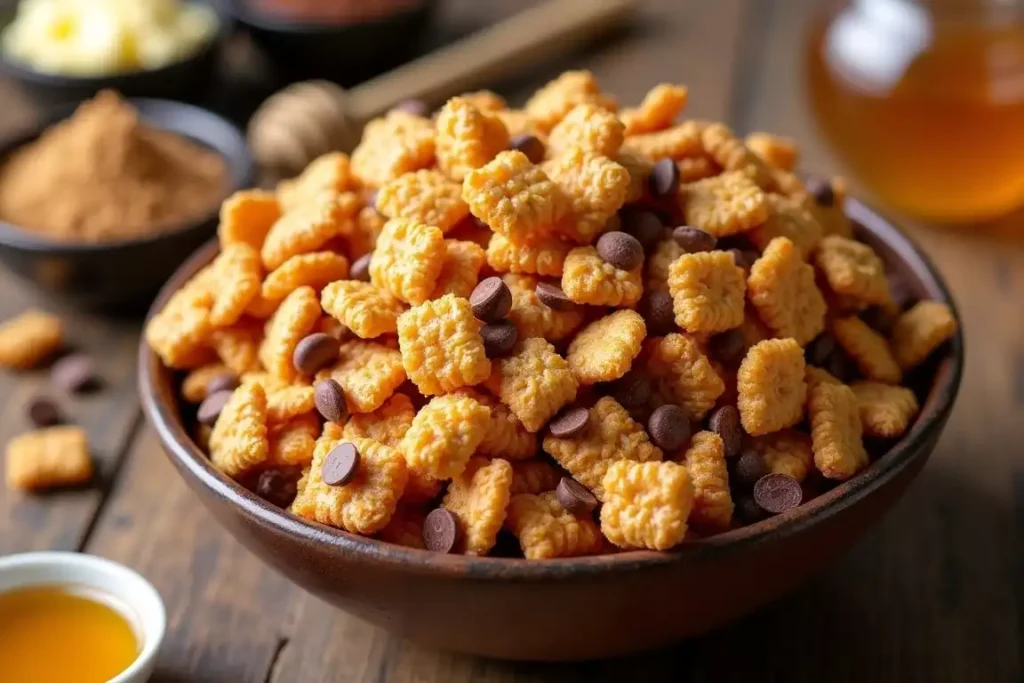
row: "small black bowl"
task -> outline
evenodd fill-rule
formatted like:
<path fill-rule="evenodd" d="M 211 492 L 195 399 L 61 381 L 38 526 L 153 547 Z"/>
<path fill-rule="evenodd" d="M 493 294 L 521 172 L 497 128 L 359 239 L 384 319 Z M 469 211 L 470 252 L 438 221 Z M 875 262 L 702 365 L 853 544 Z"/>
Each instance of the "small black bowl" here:
<path fill-rule="evenodd" d="M 398 66 L 415 56 L 421 36 L 429 25 L 437 4 L 436 0 L 425 0 L 411 7 L 375 20 L 349 24 L 311 23 L 297 22 L 251 7 L 249 0 L 234 0 L 232 7 L 238 24 L 246 28 L 254 43 L 267 55 L 281 80 L 288 81 L 316 78 L 331 80 L 345 86 L 353 85 Z"/>
<path fill-rule="evenodd" d="M 209 91 L 217 70 L 218 56 L 223 39 L 231 32 L 232 21 L 224 13 L 218 12 L 218 30 L 203 46 L 186 58 L 162 67 L 102 76 L 77 76 L 43 72 L 0 52 L 0 73 L 14 81 L 30 101 L 43 108 L 59 104 L 82 101 L 105 89 L 115 90 L 125 97 L 144 97 L 183 101 L 195 103 L 201 102 Z M 4 28 L 13 18 L 9 13 L 1 22 Z"/>
<path fill-rule="evenodd" d="M 219 208 L 219 204 L 210 207 L 209 215 L 152 236 L 107 243 L 79 243 L 54 241 L 0 220 L 0 263 L 48 293 L 79 307 L 103 311 L 130 311 L 146 304 L 164 282 L 188 256 L 212 236 L 216 230 Z M 233 125 L 215 114 L 191 105 L 154 99 L 133 99 L 129 102 L 137 109 L 142 120 L 154 127 L 177 133 L 220 154 L 228 165 L 229 193 L 252 185 L 255 179 L 255 168 L 242 133 Z M 0 160 L 5 159 L 10 153 L 39 137 L 46 128 L 70 116 L 76 107 L 66 105 L 54 109 L 33 129 L 0 144 Z"/>

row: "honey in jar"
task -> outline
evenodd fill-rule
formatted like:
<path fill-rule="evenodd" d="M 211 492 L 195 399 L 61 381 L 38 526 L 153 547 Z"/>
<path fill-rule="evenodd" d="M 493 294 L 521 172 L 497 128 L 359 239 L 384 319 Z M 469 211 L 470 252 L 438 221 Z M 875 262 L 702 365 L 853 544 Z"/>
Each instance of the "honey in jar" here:
<path fill-rule="evenodd" d="M 139 654 L 139 645 L 134 628 L 108 595 L 72 586 L 33 586 L 0 593 L 0 680 L 39 683 L 102 683 L 111 679 L 129 667 Z"/>
<path fill-rule="evenodd" d="M 998 218 L 1024 206 L 1024 0 L 852 0 L 818 18 L 810 33 L 806 67 L 809 93 L 819 127 L 852 173 L 886 205 L 911 216 L 939 222 L 963 223 Z"/>

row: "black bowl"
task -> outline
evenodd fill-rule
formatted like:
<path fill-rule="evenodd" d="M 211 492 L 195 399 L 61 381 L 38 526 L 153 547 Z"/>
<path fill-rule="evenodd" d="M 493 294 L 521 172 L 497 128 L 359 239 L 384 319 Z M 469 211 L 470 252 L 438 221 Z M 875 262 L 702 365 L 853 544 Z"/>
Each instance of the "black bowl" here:
<path fill-rule="evenodd" d="M 73 243 L 50 240 L 0 220 L 0 263 L 50 294 L 83 308 L 106 311 L 125 310 L 146 304 L 177 267 L 215 232 L 220 204 L 212 206 L 208 215 L 152 236 L 107 243 Z M 255 168 L 242 134 L 233 124 L 210 112 L 187 104 L 153 99 L 131 99 L 131 103 L 145 122 L 152 126 L 177 133 L 219 153 L 225 159 L 229 174 L 229 192 L 251 186 L 255 178 Z M 0 144 L 0 159 L 38 137 L 49 126 L 70 116 L 76 107 L 65 105 L 52 110 L 34 129 Z"/>
<path fill-rule="evenodd" d="M 288 81 L 316 78 L 330 80 L 345 86 L 350 86 L 396 67 L 415 56 L 421 36 L 429 24 L 437 4 L 436 0 L 424 0 L 415 6 L 376 20 L 347 24 L 323 24 L 295 22 L 251 7 L 248 0 L 235 0 L 232 5 L 237 23 L 246 28 L 255 44 L 269 57 L 281 80 Z"/>
<path fill-rule="evenodd" d="M 43 72 L 0 52 L 0 73 L 17 83 L 22 92 L 29 100 L 42 107 L 85 100 L 105 89 L 115 90 L 126 97 L 146 97 L 199 103 L 208 92 L 217 71 L 218 56 L 222 40 L 231 30 L 231 19 L 218 11 L 218 30 L 205 45 L 186 58 L 162 67 L 105 76 L 76 76 Z M 5 27 L 13 16 L 7 15 L 2 22 Z"/>

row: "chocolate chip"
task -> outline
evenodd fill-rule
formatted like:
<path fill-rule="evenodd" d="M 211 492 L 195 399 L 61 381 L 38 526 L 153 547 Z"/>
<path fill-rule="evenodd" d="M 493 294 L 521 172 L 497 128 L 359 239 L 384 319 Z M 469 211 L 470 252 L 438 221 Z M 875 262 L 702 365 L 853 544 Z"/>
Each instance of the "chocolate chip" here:
<path fill-rule="evenodd" d="M 360 463 L 360 453 L 354 444 L 349 442 L 343 442 L 334 447 L 326 456 L 321 468 L 321 474 L 323 482 L 330 486 L 343 486 L 352 481 L 359 469 Z"/>
<path fill-rule="evenodd" d="M 56 387 L 68 393 L 77 393 L 84 392 L 97 387 L 99 383 L 92 359 L 85 354 L 75 353 L 58 360 L 51 369 L 51 380 Z"/>
<path fill-rule="evenodd" d="M 635 237 L 640 243 L 645 252 L 650 252 L 661 239 L 664 233 L 664 225 L 658 215 L 651 211 L 641 209 L 623 212 L 622 226 L 624 231 Z"/>
<path fill-rule="evenodd" d="M 746 344 L 743 335 L 739 330 L 734 329 L 712 336 L 709 342 L 709 347 L 713 356 L 722 363 L 732 363 L 739 360 L 744 353 Z"/>
<path fill-rule="evenodd" d="M 887 338 L 890 334 L 898 316 L 887 307 L 879 306 L 873 306 L 862 313 L 860 317 L 868 326 Z"/>
<path fill-rule="evenodd" d="M 805 184 L 806 191 L 814 198 L 816 203 L 820 206 L 828 208 L 833 206 L 835 202 L 835 194 L 831 182 L 823 178 L 817 177 L 810 177 Z"/>
<path fill-rule="evenodd" d="M 736 265 L 748 272 L 760 256 L 756 251 L 733 248 L 728 250 L 733 256 L 735 265 Z"/>
<path fill-rule="evenodd" d="M 331 422 L 340 423 L 344 422 L 348 414 L 347 406 L 343 390 L 338 382 L 332 379 L 327 379 L 317 382 L 314 386 L 315 406 L 324 419 Z"/>
<path fill-rule="evenodd" d="M 797 507 L 801 504 L 803 495 L 799 482 L 787 475 L 778 473 L 772 473 L 761 477 L 754 486 L 753 491 L 755 500 L 759 506 L 767 512 L 773 514 L 780 514 Z"/>
<path fill-rule="evenodd" d="M 752 450 L 745 450 L 734 463 L 732 475 L 734 485 L 741 490 L 749 490 L 758 481 L 769 472 L 767 465 L 760 454 Z"/>
<path fill-rule="evenodd" d="M 696 253 L 714 250 L 717 244 L 717 239 L 712 235 L 697 228 L 688 226 L 679 226 L 674 229 L 672 234 L 673 238 L 682 249 L 687 253 Z"/>
<path fill-rule="evenodd" d="M 518 340 L 518 329 L 513 322 L 506 320 L 484 325 L 479 332 L 483 342 L 486 356 L 491 359 L 504 357 L 510 353 Z"/>
<path fill-rule="evenodd" d="M 548 428 L 552 436 L 559 438 L 566 438 L 574 436 L 581 433 L 586 427 L 589 421 L 589 412 L 585 407 L 576 406 L 565 409 L 549 422 Z"/>
<path fill-rule="evenodd" d="M 29 419 L 33 425 L 40 428 L 53 426 L 63 422 L 63 416 L 57 404 L 51 399 L 44 397 L 37 397 L 30 402 L 27 412 Z"/>
<path fill-rule="evenodd" d="M 594 494 L 585 487 L 570 477 L 562 477 L 556 488 L 556 497 L 561 506 L 570 513 L 577 515 L 589 514 L 596 508 L 598 501 Z"/>
<path fill-rule="evenodd" d="M 709 428 L 721 437 L 724 445 L 726 457 L 734 457 L 740 453 L 742 446 L 743 432 L 738 411 L 734 406 L 728 405 L 719 408 L 712 412 L 708 422 Z"/>
<path fill-rule="evenodd" d="M 482 322 L 492 323 L 501 320 L 507 316 L 512 307 L 512 297 L 510 289 L 499 277 L 493 276 L 485 279 L 478 284 L 471 293 L 469 300 L 475 317 Z"/>
<path fill-rule="evenodd" d="M 562 289 L 558 286 L 547 282 L 542 282 L 537 285 L 535 291 L 537 297 L 539 301 L 553 310 L 562 311 L 573 310 L 578 305 L 569 299 Z"/>
<path fill-rule="evenodd" d="M 598 240 L 596 246 L 598 255 L 606 262 L 621 270 L 632 270 L 642 264 L 644 255 L 643 248 L 638 239 L 624 232 L 615 231 L 604 233 Z"/>
<path fill-rule="evenodd" d="M 438 508 L 431 511 L 425 518 L 423 529 L 423 539 L 427 549 L 435 552 L 446 553 L 452 552 L 456 545 L 460 534 L 460 528 L 458 522 L 453 513 L 443 508 Z"/>
<path fill-rule="evenodd" d="M 756 502 L 752 496 L 748 495 L 738 497 L 735 506 L 735 516 L 742 524 L 753 524 L 764 519 L 767 515 Z"/>
<path fill-rule="evenodd" d="M 526 155 L 530 162 L 534 164 L 540 164 L 544 159 L 546 150 L 543 142 L 538 138 L 529 134 L 520 134 L 511 137 L 508 148 L 511 150 L 519 151 Z"/>
<path fill-rule="evenodd" d="M 817 367 L 824 368 L 837 347 L 835 338 L 829 332 L 823 332 L 816 337 L 807 347 L 805 351 L 805 356 L 807 363 Z"/>
<path fill-rule="evenodd" d="M 636 370 L 631 370 L 613 384 L 613 395 L 620 404 L 628 410 L 642 408 L 647 405 L 653 392 L 651 381 L 643 372 Z"/>
<path fill-rule="evenodd" d="M 674 197 L 678 190 L 680 181 L 679 170 L 674 160 L 669 158 L 663 158 L 656 162 L 648 179 L 648 184 L 651 195 L 656 198 L 665 198 Z"/>
<path fill-rule="evenodd" d="M 648 335 L 653 336 L 664 336 L 676 330 L 672 296 L 667 292 L 660 289 L 652 292 L 642 300 L 640 307 L 641 314 L 645 321 Z"/>
<path fill-rule="evenodd" d="M 293 366 L 301 373 L 305 375 L 311 375 L 337 360 L 339 355 L 340 345 L 338 338 L 322 332 L 317 332 L 309 335 L 300 340 L 296 346 L 293 355 Z"/>
<path fill-rule="evenodd" d="M 423 117 L 428 117 L 430 113 L 430 109 L 424 101 L 417 99 L 407 99 L 395 105 L 394 109 L 416 116 Z"/>
<path fill-rule="evenodd" d="M 211 426 L 215 424 L 224 407 L 233 394 L 233 391 L 221 391 L 209 395 L 202 401 L 197 410 L 197 420 L 202 424 Z"/>
<path fill-rule="evenodd" d="M 209 379 L 206 385 L 206 393 L 208 395 L 222 391 L 232 391 L 239 386 L 239 379 L 233 372 L 227 371 L 223 373 L 215 375 Z"/>
<path fill-rule="evenodd" d="M 671 404 L 666 404 L 655 409 L 648 420 L 648 432 L 654 444 L 665 451 L 676 451 L 683 448 L 689 440 L 691 431 L 689 421 L 686 413 L 681 407 Z"/>
<path fill-rule="evenodd" d="M 298 473 L 274 468 L 263 471 L 260 475 L 255 490 L 256 494 L 271 503 L 282 508 L 287 508 L 293 501 L 297 493 Z"/>
<path fill-rule="evenodd" d="M 372 251 L 358 258 L 351 264 L 349 274 L 350 279 L 363 282 L 370 282 L 370 266 L 372 258 Z"/>

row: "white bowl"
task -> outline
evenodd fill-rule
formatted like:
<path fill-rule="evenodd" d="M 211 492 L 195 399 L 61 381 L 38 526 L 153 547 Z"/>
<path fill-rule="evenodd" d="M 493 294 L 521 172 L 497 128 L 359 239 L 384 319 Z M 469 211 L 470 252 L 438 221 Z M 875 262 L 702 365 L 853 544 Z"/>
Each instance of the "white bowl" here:
<path fill-rule="evenodd" d="M 141 644 L 139 653 L 133 664 L 107 683 L 143 683 L 149 679 L 154 669 L 156 656 L 164 636 L 166 625 L 166 611 L 157 590 L 138 573 L 124 566 L 100 557 L 72 552 L 38 552 L 12 555 L 0 558 L 0 593 L 38 585 L 62 585 L 91 588 L 109 595 L 123 605 L 130 612 L 124 616 L 131 620 Z"/>

